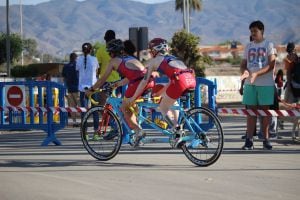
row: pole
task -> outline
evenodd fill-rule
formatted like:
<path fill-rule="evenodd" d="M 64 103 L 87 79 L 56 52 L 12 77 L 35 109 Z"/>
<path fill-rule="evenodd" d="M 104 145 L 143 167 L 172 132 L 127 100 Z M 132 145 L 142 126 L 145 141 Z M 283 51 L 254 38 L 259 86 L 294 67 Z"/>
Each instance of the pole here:
<path fill-rule="evenodd" d="M 186 0 L 183 0 L 183 29 L 186 29 Z"/>
<path fill-rule="evenodd" d="M 7 26 L 6 43 L 6 55 L 7 71 L 7 76 L 10 77 L 10 51 L 11 53 L 10 48 L 10 34 L 9 17 L 9 0 L 6 0 L 6 22 Z"/>
<path fill-rule="evenodd" d="M 22 43 L 23 45 L 23 19 L 22 4 L 22 0 L 20 0 L 20 32 Z M 22 44 L 21 59 L 21 64 L 23 67 L 24 63 L 24 55 L 23 50 L 23 46 Z"/>
<path fill-rule="evenodd" d="M 186 9 L 187 16 L 186 17 L 187 31 L 189 34 L 190 30 L 190 9 L 189 0 L 186 0 L 187 4 Z"/>

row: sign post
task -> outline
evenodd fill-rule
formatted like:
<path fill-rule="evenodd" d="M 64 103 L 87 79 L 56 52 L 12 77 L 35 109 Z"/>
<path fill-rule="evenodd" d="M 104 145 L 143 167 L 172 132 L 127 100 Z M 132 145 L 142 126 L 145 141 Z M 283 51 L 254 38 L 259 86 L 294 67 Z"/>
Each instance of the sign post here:
<path fill-rule="evenodd" d="M 24 86 L 20 85 L 13 85 L 6 87 L 6 98 L 5 102 L 6 106 L 12 106 L 16 107 L 21 106 L 25 106 L 25 90 Z"/>

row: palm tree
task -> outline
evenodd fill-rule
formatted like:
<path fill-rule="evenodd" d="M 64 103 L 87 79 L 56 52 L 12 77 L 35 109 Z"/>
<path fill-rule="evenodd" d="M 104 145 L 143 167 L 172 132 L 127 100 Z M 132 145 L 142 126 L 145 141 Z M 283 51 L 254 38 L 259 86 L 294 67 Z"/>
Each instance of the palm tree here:
<path fill-rule="evenodd" d="M 190 9 L 197 11 L 201 11 L 202 7 L 202 0 L 189 0 Z M 176 8 L 175 6 L 176 11 L 178 10 L 182 10 L 180 11 L 183 12 L 183 1 L 185 0 L 176 0 Z"/>
<path fill-rule="evenodd" d="M 186 29 L 186 25 L 184 9 L 185 8 L 184 3 L 186 1 L 188 1 L 189 9 L 190 12 L 192 10 L 197 11 L 201 11 L 202 7 L 202 0 L 176 0 L 175 5 L 175 9 L 176 11 L 181 10 L 179 11 L 183 12 L 183 19 L 184 29 Z M 189 18 L 188 20 L 190 20 Z"/>

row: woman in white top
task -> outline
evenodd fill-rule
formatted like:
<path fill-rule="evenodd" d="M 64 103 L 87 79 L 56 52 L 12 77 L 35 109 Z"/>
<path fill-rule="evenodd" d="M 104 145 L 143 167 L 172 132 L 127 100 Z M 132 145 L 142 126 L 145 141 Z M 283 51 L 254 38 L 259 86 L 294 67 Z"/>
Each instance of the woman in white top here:
<path fill-rule="evenodd" d="M 80 101 L 80 105 L 83 107 L 88 107 L 89 103 L 89 101 L 84 92 L 94 84 L 96 83 L 97 79 L 97 71 L 99 67 L 98 63 L 97 58 L 91 55 L 90 54 L 92 50 L 92 45 L 89 43 L 85 43 L 82 45 L 82 49 L 83 55 L 79 56 L 77 59 L 76 65 L 76 69 L 79 73 L 79 83 Z M 98 127 L 96 122 L 98 122 L 97 117 L 98 116 L 94 115 L 94 122 L 95 120 L 94 126 L 95 131 Z M 82 113 L 82 118 L 84 114 L 85 113 Z M 96 96 L 95 99 L 97 99 Z"/>

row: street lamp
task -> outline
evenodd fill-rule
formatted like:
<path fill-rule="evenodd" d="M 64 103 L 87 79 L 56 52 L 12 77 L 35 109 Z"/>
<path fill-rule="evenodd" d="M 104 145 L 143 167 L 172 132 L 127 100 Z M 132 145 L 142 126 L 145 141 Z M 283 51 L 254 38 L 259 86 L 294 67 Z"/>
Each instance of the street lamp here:
<path fill-rule="evenodd" d="M 183 0 L 183 18 L 184 28 L 189 34 L 190 30 L 190 17 L 189 0 Z"/>
<path fill-rule="evenodd" d="M 6 22 L 7 26 L 6 43 L 6 54 L 7 70 L 7 76 L 10 77 L 10 34 L 9 17 L 9 0 L 6 0 Z"/>
<path fill-rule="evenodd" d="M 22 9 L 22 0 L 20 0 L 20 32 L 22 43 L 23 45 L 23 16 L 22 12 L 23 14 Z M 22 67 L 24 63 L 24 55 L 23 50 L 23 46 L 22 44 L 21 59 L 21 63 Z"/>

